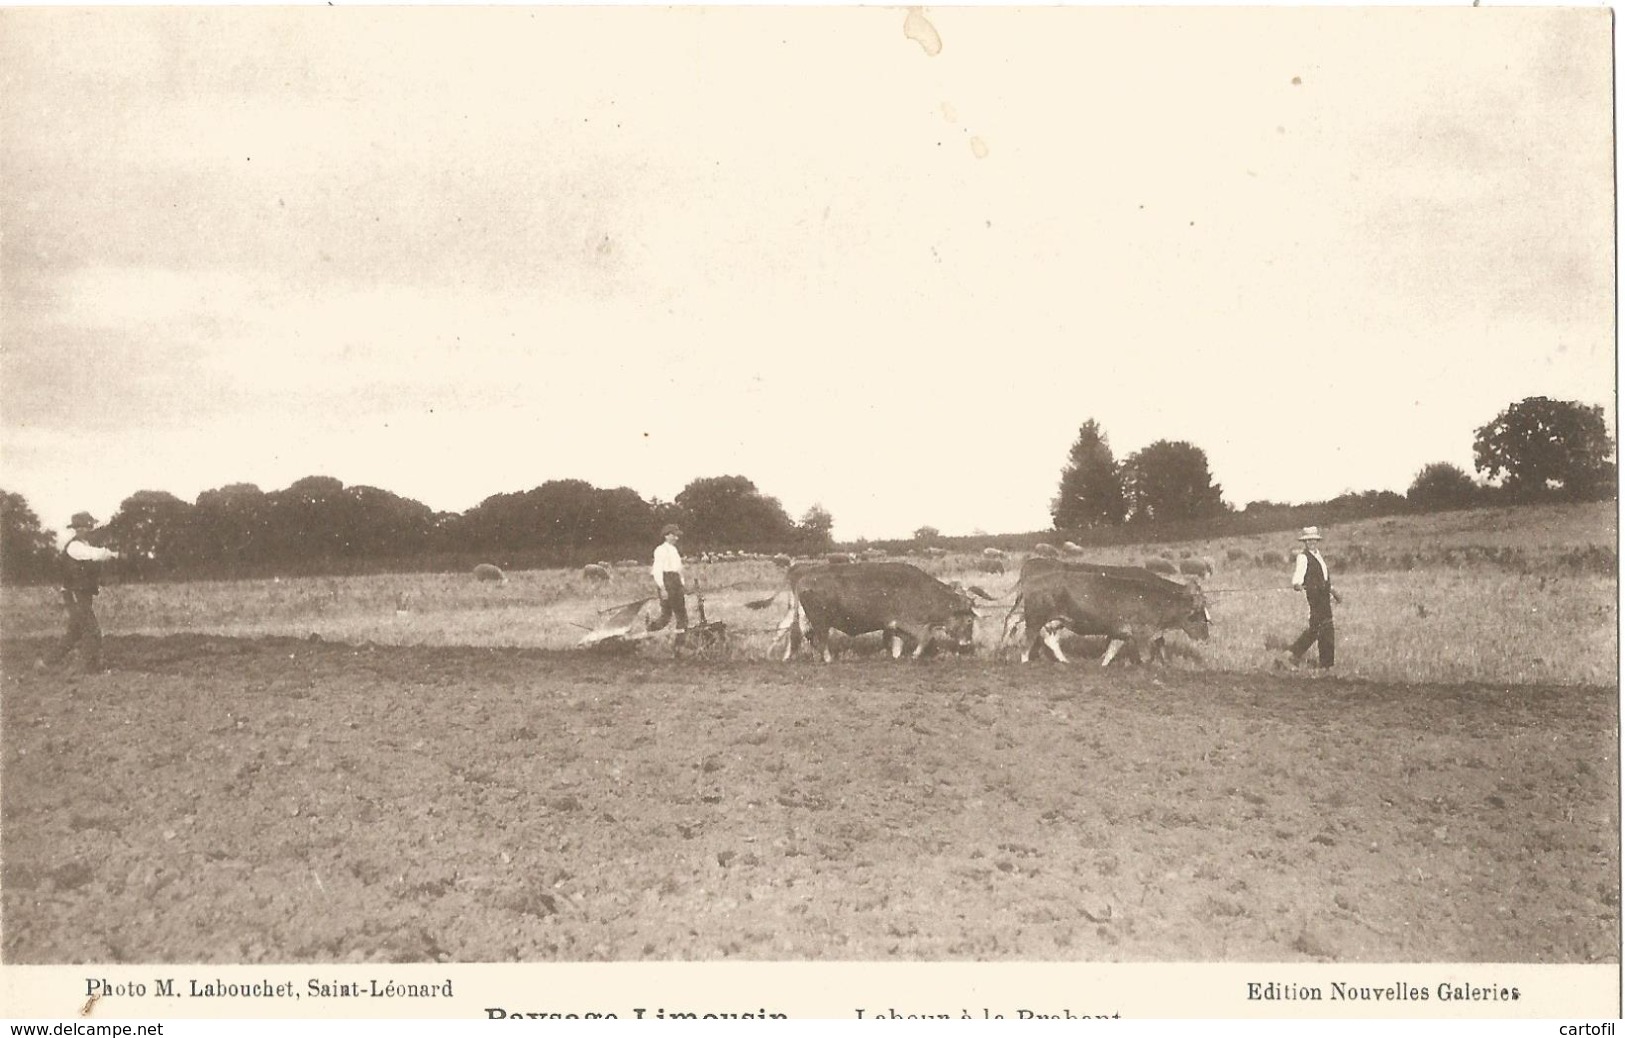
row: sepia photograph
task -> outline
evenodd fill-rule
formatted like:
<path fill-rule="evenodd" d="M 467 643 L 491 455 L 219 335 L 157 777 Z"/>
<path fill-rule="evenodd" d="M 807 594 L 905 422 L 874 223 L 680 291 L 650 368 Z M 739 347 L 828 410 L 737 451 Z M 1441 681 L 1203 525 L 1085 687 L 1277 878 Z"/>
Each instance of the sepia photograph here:
<path fill-rule="evenodd" d="M 1614 23 L 1610 9 L 1453 7 L 9 7 L 0 13 L 0 985 L 35 1014 L 452 1015 L 490 1019 L 611 1006 L 584 994 L 596 968 L 648 968 L 667 999 L 615 1002 L 616 1016 L 698 1013 L 681 993 L 742 964 L 785 966 L 760 997 L 730 980 L 704 1002 L 718 1016 L 969 1015 L 962 969 L 1034 970 L 1008 1015 L 1618 1015 L 1621 948 Z M 872 980 L 904 966 L 934 994 L 914 1004 L 796 989 L 796 969 Z M 470 991 L 487 969 L 565 967 L 547 1005 Z M 1213 982 L 1170 1005 L 1168 977 Z"/>

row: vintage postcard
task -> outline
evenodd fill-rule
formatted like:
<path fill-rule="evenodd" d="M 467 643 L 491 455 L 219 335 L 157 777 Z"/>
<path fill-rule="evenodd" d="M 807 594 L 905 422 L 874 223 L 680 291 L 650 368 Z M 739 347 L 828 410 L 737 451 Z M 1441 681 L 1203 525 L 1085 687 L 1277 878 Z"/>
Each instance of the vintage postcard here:
<path fill-rule="evenodd" d="M 786 7 L 16 7 L 0 10 L 0 1000 L 8 1017 L 65 1019 L 316 1018 L 1616 1017 L 1620 1011 L 1620 815 L 1613 15 L 1608 8 Z"/>

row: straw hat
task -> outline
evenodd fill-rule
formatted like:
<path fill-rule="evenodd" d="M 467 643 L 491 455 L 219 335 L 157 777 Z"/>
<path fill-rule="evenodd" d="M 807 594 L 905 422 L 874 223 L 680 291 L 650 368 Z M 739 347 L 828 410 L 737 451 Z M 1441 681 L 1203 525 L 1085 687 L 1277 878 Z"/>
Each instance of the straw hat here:
<path fill-rule="evenodd" d="M 1322 539 L 1321 533 L 1316 526 L 1306 526 L 1302 531 L 1299 540 L 1306 542 L 1314 541 L 1318 541 Z"/>

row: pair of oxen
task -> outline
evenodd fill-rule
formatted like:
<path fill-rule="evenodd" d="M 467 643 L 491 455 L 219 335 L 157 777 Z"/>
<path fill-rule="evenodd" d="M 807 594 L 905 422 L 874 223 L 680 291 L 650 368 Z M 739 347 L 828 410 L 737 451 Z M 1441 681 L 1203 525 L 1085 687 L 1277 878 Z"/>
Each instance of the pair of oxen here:
<path fill-rule="evenodd" d="M 832 630 L 851 636 L 881 631 L 894 658 L 907 651 L 916 659 L 944 641 L 960 653 L 972 650 L 977 600 L 994 601 L 983 589 L 946 584 L 907 562 L 878 562 L 853 565 L 795 564 L 788 573 L 789 608 L 779 626 L 773 648 L 783 641 L 787 660 L 800 648 L 803 632 L 826 663 L 831 659 L 829 636 Z M 1024 663 L 1041 640 L 1059 661 L 1066 662 L 1058 640 L 1061 630 L 1110 639 L 1102 664 L 1109 664 L 1126 645 L 1135 657 L 1149 643 L 1153 659 L 1162 654 L 1164 634 L 1178 628 L 1197 640 L 1207 639 L 1211 618 L 1198 583 L 1180 584 L 1143 569 L 1031 557 L 1022 566 L 1015 601 L 1005 619 L 1001 647 L 1017 626 L 1026 626 L 1021 658 Z M 783 593 L 751 604 L 752 608 L 766 608 Z"/>

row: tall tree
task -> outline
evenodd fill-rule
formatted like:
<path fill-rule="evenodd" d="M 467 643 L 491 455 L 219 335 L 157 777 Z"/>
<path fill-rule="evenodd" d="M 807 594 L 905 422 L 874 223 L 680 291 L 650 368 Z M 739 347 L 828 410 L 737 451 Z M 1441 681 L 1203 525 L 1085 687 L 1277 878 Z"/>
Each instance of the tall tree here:
<path fill-rule="evenodd" d="M 1061 473 L 1058 491 L 1051 503 L 1051 514 L 1056 530 L 1070 530 L 1121 524 L 1128 509 L 1121 476 L 1105 433 L 1093 418 L 1082 425 Z"/>
<path fill-rule="evenodd" d="M 1189 442 L 1160 440 L 1130 456 L 1123 464 L 1124 484 L 1132 518 L 1135 522 L 1184 520 L 1209 518 L 1223 513 L 1222 488 L 1213 483 L 1204 451 Z"/>
<path fill-rule="evenodd" d="M 54 573 L 55 549 L 54 536 L 43 529 L 39 518 L 22 495 L 0 489 L 0 581 L 9 584 L 48 579 Z"/>
<path fill-rule="evenodd" d="M 1476 431 L 1474 443 L 1475 468 L 1492 480 L 1500 480 L 1510 495 L 1521 499 L 1555 492 L 1570 498 L 1594 498 L 1614 493 L 1617 487 L 1614 447 L 1601 407 L 1537 396 L 1514 403 Z"/>
<path fill-rule="evenodd" d="M 809 551 L 824 551 L 833 545 L 832 533 L 834 522 L 832 514 L 820 504 L 816 503 L 808 508 L 797 525 L 800 543 Z"/>

